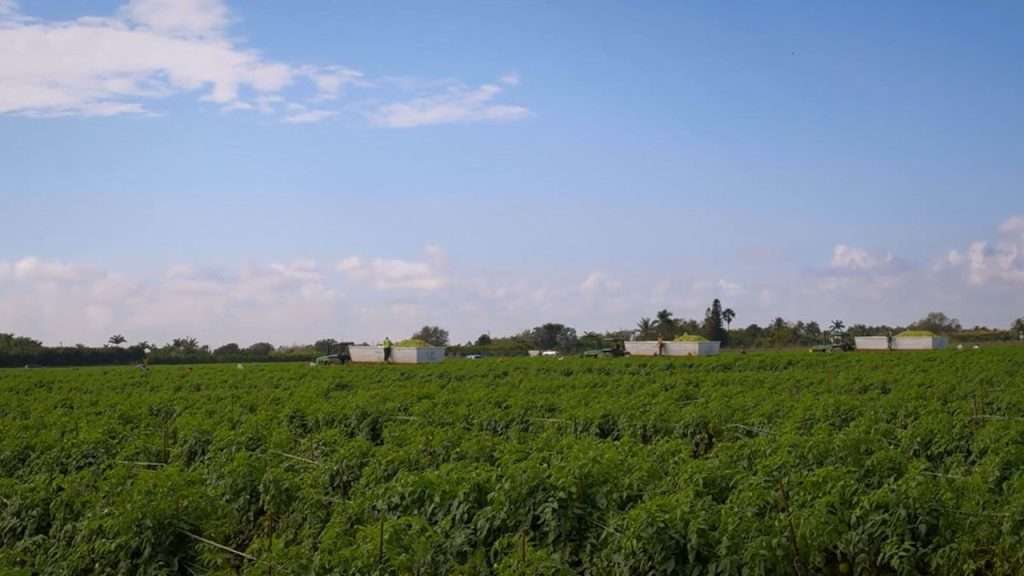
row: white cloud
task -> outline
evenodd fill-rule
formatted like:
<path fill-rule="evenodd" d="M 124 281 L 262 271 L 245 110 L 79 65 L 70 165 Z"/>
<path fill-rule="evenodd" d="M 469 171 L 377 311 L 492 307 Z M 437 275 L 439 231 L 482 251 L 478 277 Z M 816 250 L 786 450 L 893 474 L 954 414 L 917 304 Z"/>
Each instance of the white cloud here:
<path fill-rule="evenodd" d="M 317 93 L 313 101 L 327 101 L 336 99 L 344 87 L 350 85 L 367 87 L 371 84 L 364 79 L 363 74 L 357 70 L 338 66 L 318 67 L 306 65 L 300 69 L 300 73 L 310 79 L 315 85 Z"/>
<path fill-rule="evenodd" d="M 863 271 L 873 270 L 890 265 L 894 262 L 894 258 L 890 253 L 883 256 L 874 255 L 870 253 L 865 249 L 853 247 L 843 244 L 834 245 L 831 262 L 831 268 L 840 270 Z"/>
<path fill-rule="evenodd" d="M 503 87 L 496 84 L 485 84 L 474 89 L 458 86 L 449 87 L 445 92 L 379 107 L 369 115 L 371 120 L 380 125 L 391 128 L 407 128 L 452 123 L 509 121 L 523 119 L 529 115 L 528 109 L 521 106 L 496 104 L 492 102 L 503 91 Z M 504 82 L 507 86 L 514 83 Z"/>
<path fill-rule="evenodd" d="M 19 12 L 18 3 L 13 0 L 0 0 L 0 18 L 7 18 L 16 16 Z"/>
<path fill-rule="evenodd" d="M 46 282 L 72 282 L 82 279 L 87 276 L 89 272 L 87 268 L 72 265 L 57 261 L 46 261 L 33 257 L 26 257 L 13 263 L 10 268 L 15 279 Z"/>
<path fill-rule="evenodd" d="M 606 294 L 617 293 L 622 287 L 622 283 L 608 277 L 604 272 L 591 272 L 584 280 L 579 287 L 580 292 L 585 296 L 592 297 Z"/>
<path fill-rule="evenodd" d="M 1012 216 L 1005 221 L 999 228 L 1000 233 L 1012 237 L 1018 237 L 1024 235 L 1024 216 Z"/>
<path fill-rule="evenodd" d="M 155 101 L 180 93 L 197 93 L 201 99 L 227 109 L 257 109 L 269 113 L 286 92 L 304 78 L 320 99 L 335 98 L 344 85 L 358 81 L 360 72 L 340 67 L 297 66 L 271 61 L 254 51 L 240 48 L 222 33 L 230 18 L 226 6 L 218 0 L 132 0 L 119 11 L 117 17 L 83 18 L 60 23 L 15 18 L 0 28 L 0 83 L 0 113 L 34 116 L 59 116 L 64 115 L 107 116 L 148 112 Z M 325 111 L 311 111 L 292 120 L 305 122 L 325 117 Z M 17 14 L 9 1 L 4 8 L 10 14 Z"/>
<path fill-rule="evenodd" d="M 131 339 L 164 342 L 187 334 L 207 343 L 269 341 L 280 344 L 311 341 L 324 336 L 368 340 L 407 335 L 425 323 L 454 326 L 436 313 L 454 300 L 442 294 L 452 288 L 444 271 L 446 257 L 441 249 L 430 246 L 421 260 L 343 258 L 336 266 L 324 266 L 311 258 L 242 266 L 238 268 L 200 268 L 187 264 L 168 266 L 158 274 L 128 276 L 88 265 L 29 257 L 8 261 L 0 260 L 0 328 L 52 342 L 103 344 L 112 333 L 123 333 Z"/>
<path fill-rule="evenodd" d="M 347 257 L 339 262 L 336 268 L 351 279 L 366 282 L 380 290 L 408 289 L 422 291 L 432 291 L 447 286 L 448 280 L 444 273 L 446 259 L 442 250 L 435 246 L 427 246 L 425 250 L 426 256 L 425 260 L 411 260 L 376 258 L 365 262 L 360 258 L 355 256 Z"/>
<path fill-rule="evenodd" d="M 221 0 L 131 0 L 121 10 L 123 18 L 162 35 L 193 37 L 219 35 L 228 23 L 228 9 Z"/>
<path fill-rule="evenodd" d="M 359 257 L 351 256 L 340 261 L 337 266 L 338 270 L 347 273 L 357 273 L 362 267 L 362 261 Z"/>
<path fill-rule="evenodd" d="M 271 270 L 285 279 L 307 282 L 319 282 L 322 278 L 316 261 L 309 259 L 304 259 L 282 264 L 279 263 L 270 265 Z"/>
<path fill-rule="evenodd" d="M 370 264 L 370 274 L 376 286 L 382 289 L 409 288 L 421 290 L 433 290 L 444 286 L 445 280 L 442 276 L 436 273 L 428 263 L 402 260 L 398 259 L 375 259 Z"/>
<path fill-rule="evenodd" d="M 952 250 L 948 253 L 944 265 L 954 268 L 962 269 L 969 283 L 978 286 L 992 284 L 1024 285 L 1024 216 L 1012 216 L 1002 223 L 998 229 L 998 238 L 995 242 L 981 241 L 973 241 L 964 251 Z"/>
<path fill-rule="evenodd" d="M 316 109 L 310 109 L 299 106 L 291 109 L 284 118 L 284 123 L 295 124 L 306 124 L 317 123 L 335 117 L 338 113 L 332 110 Z"/>
<path fill-rule="evenodd" d="M 470 271 L 449 264 L 444 250 L 428 245 L 421 256 L 407 259 L 368 255 L 332 259 L 330 265 L 307 258 L 227 268 L 198 268 L 187 263 L 149 274 L 106 270 L 83 263 L 29 257 L 0 262 L 0 329 L 46 340 L 101 344 L 113 333 L 159 342 L 190 334 L 209 344 L 265 340 L 276 343 L 309 342 L 325 336 L 363 341 L 407 336 L 424 324 L 443 325 L 460 342 L 486 332 L 496 336 L 516 333 L 547 321 L 563 322 L 582 331 L 626 328 L 666 307 L 678 317 L 700 319 L 714 297 L 737 312 L 741 324 L 770 322 L 773 318 L 825 322 L 839 317 L 847 322 L 905 324 L 935 309 L 973 323 L 1001 326 L 1024 311 L 1024 291 L 1014 275 L 1010 247 L 996 249 L 986 244 L 984 249 L 961 250 L 957 266 L 942 269 L 893 265 L 863 269 L 864 258 L 839 258 L 839 262 L 856 262 L 857 269 L 834 268 L 826 257 L 820 270 L 797 270 L 780 265 L 773 276 L 742 277 L 737 269 L 726 278 L 708 272 L 708 280 L 662 269 L 622 276 L 623 271 L 594 270 L 588 273 L 560 270 L 490 268 Z M 1021 224 L 1009 223 L 1000 231 L 1003 243 L 1020 242 Z M 970 262 L 981 262 L 987 284 L 982 285 L 969 281 Z M 869 253 L 869 260 L 887 260 Z"/>
<path fill-rule="evenodd" d="M 916 272 L 910 265 L 889 253 L 882 254 L 874 253 L 865 249 L 837 243 L 833 248 L 829 268 L 812 272 L 810 281 L 802 284 L 799 291 L 806 297 L 823 296 L 827 298 L 853 300 L 877 303 L 891 297 L 896 289 L 903 287 Z"/>
<path fill-rule="evenodd" d="M 191 335 L 220 340 L 262 340 L 273 338 L 282 344 L 308 333 L 330 334 L 338 317 L 334 310 L 341 298 L 340 291 L 331 285 L 318 264 L 311 260 L 244 266 L 238 272 L 201 270 L 187 265 L 172 266 L 155 279 L 133 278 L 89 266 L 28 257 L 12 262 L 0 262 L 0 327 L 52 341 L 103 343 L 112 332 L 123 332 L 137 339 L 165 340 L 178 336 Z"/>
<path fill-rule="evenodd" d="M 726 297 L 734 297 L 743 294 L 745 290 L 742 284 L 724 279 L 720 279 L 718 282 L 718 286 L 721 294 Z"/>
<path fill-rule="evenodd" d="M 318 66 L 277 62 L 252 49 L 244 48 L 226 32 L 233 19 L 224 0 L 129 0 L 112 15 L 84 17 L 65 21 L 44 21 L 23 15 L 13 0 L 0 1 L 0 114 L 40 117 L 76 116 L 99 117 L 160 113 L 159 102 L 175 95 L 191 94 L 226 111 L 256 111 L 266 114 L 278 114 L 285 123 L 304 124 L 319 122 L 338 115 L 338 111 L 324 108 L 324 104 L 337 100 L 347 86 L 370 88 L 375 85 L 356 69 L 335 65 Z M 459 85 L 451 86 L 442 94 L 421 97 L 380 107 L 370 118 L 387 127 L 410 127 L 452 122 L 514 120 L 528 115 L 525 107 L 492 103 L 504 88 L 518 84 L 518 75 L 504 75 L 499 82 L 470 89 Z"/>

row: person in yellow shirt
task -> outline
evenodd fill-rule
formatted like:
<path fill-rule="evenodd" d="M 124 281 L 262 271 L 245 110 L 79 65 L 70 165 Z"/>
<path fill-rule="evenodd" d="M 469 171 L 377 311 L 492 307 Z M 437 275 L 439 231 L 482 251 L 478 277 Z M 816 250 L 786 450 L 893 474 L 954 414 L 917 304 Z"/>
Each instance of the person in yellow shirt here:
<path fill-rule="evenodd" d="M 391 362 L 392 344 L 391 340 L 386 336 L 382 343 L 384 350 L 384 358 L 385 362 Z"/>

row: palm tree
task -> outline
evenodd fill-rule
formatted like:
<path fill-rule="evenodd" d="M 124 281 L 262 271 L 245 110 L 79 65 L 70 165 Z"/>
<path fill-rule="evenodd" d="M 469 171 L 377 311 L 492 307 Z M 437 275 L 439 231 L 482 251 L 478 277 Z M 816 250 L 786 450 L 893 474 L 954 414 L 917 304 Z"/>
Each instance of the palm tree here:
<path fill-rule="evenodd" d="M 673 314 L 665 308 L 656 313 L 655 325 L 658 333 L 662 338 L 669 339 L 673 337 L 677 326 L 677 321 L 673 318 Z"/>
<path fill-rule="evenodd" d="M 830 325 L 828 336 L 832 344 L 841 343 L 843 339 L 843 335 L 845 328 L 845 324 L 840 320 L 834 320 Z"/>
<path fill-rule="evenodd" d="M 120 334 L 115 334 L 108 339 L 108 344 L 114 346 L 118 346 L 126 342 L 126 338 Z"/>
<path fill-rule="evenodd" d="M 722 311 L 722 319 L 727 323 L 727 329 L 731 329 L 731 322 L 735 317 L 735 312 L 731 308 L 727 308 Z"/>
<path fill-rule="evenodd" d="M 176 338 L 172 340 L 172 347 L 180 351 L 187 352 L 196 352 L 199 348 L 199 344 L 197 339 L 193 337 L 185 337 L 183 338 Z"/>
<path fill-rule="evenodd" d="M 651 319 L 647 317 L 643 317 L 637 325 L 639 333 L 639 337 L 642 339 L 649 338 L 654 330 L 655 328 L 655 323 Z"/>

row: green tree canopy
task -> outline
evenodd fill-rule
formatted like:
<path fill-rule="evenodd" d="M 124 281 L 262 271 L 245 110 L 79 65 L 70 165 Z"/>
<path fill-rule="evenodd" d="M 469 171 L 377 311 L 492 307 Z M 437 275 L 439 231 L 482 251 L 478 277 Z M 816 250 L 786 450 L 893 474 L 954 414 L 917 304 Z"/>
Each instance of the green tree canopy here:
<path fill-rule="evenodd" d="M 11 333 L 0 333 L 0 352 L 6 352 L 10 353 L 19 352 L 32 352 L 42 349 L 43 346 L 41 342 L 28 337 L 16 336 Z"/>
<path fill-rule="evenodd" d="M 229 343 L 221 346 L 217 348 L 213 352 L 215 356 L 226 356 L 237 355 L 241 353 L 241 350 L 238 344 L 234 343 Z"/>
<path fill-rule="evenodd" d="M 640 340 L 650 340 L 656 336 L 656 326 L 654 321 L 648 317 L 642 317 L 637 326 L 638 336 Z"/>
<path fill-rule="evenodd" d="M 416 340 L 421 340 L 433 346 L 447 346 L 449 342 L 449 335 L 448 331 L 438 326 L 423 326 L 421 329 L 412 335 L 411 339 Z"/>
<path fill-rule="evenodd" d="M 327 338 L 318 340 L 314 344 L 314 348 L 319 352 L 323 354 L 330 354 L 334 352 L 337 345 L 338 341 L 332 338 Z"/>
<path fill-rule="evenodd" d="M 257 356 L 269 356 L 274 351 L 274 347 L 272 344 L 265 342 L 258 342 L 253 344 L 246 349 L 250 354 Z"/>
<path fill-rule="evenodd" d="M 654 327 L 657 335 L 663 339 L 668 340 L 672 339 L 675 335 L 678 328 L 678 321 L 673 317 L 673 313 L 666 309 L 663 309 L 657 312 L 654 323 Z"/>
<path fill-rule="evenodd" d="M 543 350 L 558 350 L 564 352 L 570 352 L 575 351 L 577 344 L 577 337 L 575 329 L 559 323 L 547 323 L 535 328 L 528 332 L 528 337 L 534 347 Z"/>
<path fill-rule="evenodd" d="M 959 320 L 952 318 L 941 312 L 929 312 L 925 317 L 911 325 L 909 329 L 930 331 L 939 334 L 959 332 L 962 328 Z"/>
<path fill-rule="evenodd" d="M 717 298 L 713 300 L 711 307 L 706 310 L 703 331 L 705 337 L 713 341 L 718 341 L 725 345 L 727 344 L 728 335 L 724 327 L 721 301 Z"/>

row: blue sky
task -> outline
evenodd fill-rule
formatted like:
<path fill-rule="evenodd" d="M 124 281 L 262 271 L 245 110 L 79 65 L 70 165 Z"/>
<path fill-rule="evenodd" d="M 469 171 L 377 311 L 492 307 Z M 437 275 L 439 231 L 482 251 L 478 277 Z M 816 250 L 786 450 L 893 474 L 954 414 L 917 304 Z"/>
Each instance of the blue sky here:
<path fill-rule="evenodd" d="M 116 331 L 134 340 L 193 335 L 207 341 L 303 342 L 325 335 L 358 339 L 402 336 L 423 323 L 446 325 L 457 339 L 517 331 L 550 319 L 593 330 L 626 327 L 666 306 L 681 316 L 698 316 L 716 295 L 737 311 L 740 324 L 775 318 L 901 323 L 938 309 L 969 323 L 1007 324 L 1024 313 L 1024 175 L 1021 102 L 1024 8 L 1018 3 L 427 3 L 126 0 L 122 2 L 0 0 L 0 46 L 0 96 L 0 328 L 52 341 L 100 342 Z"/>

